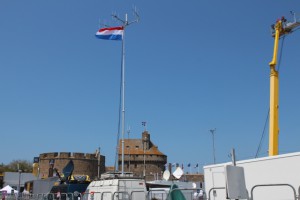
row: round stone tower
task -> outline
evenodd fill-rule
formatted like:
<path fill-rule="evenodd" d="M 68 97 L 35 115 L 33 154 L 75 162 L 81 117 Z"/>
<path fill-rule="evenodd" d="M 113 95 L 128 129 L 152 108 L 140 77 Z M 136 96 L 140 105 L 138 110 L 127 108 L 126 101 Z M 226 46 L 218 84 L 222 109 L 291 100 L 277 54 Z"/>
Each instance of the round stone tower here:
<path fill-rule="evenodd" d="M 81 153 L 61 152 L 54 152 L 50 153 L 44 153 L 40 154 L 39 159 L 39 175 L 41 178 L 45 178 L 50 177 L 56 174 L 54 170 L 55 167 L 57 169 L 59 173 L 61 173 L 63 169 L 68 163 L 71 159 L 73 161 L 74 165 L 73 175 L 87 175 L 92 179 L 96 178 L 98 174 L 98 155 L 94 154 L 86 153 Z M 100 170 L 100 174 L 105 172 L 105 156 L 100 155 L 100 163 L 99 168 Z"/>

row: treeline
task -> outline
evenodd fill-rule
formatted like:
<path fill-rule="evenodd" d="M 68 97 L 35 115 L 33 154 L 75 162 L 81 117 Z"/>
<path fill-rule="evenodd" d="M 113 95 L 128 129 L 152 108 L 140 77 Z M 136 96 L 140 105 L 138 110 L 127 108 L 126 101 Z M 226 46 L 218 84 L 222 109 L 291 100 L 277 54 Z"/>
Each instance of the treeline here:
<path fill-rule="evenodd" d="M 13 160 L 13 161 L 6 165 L 2 163 L 1 165 L 0 163 L 0 173 L 9 172 L 19 172 L 20 169 L 21 171 L 22 172 L 31 173 L 32 171 L 32 165 L 33 163 L 29 161 L 23 160 Z"/>

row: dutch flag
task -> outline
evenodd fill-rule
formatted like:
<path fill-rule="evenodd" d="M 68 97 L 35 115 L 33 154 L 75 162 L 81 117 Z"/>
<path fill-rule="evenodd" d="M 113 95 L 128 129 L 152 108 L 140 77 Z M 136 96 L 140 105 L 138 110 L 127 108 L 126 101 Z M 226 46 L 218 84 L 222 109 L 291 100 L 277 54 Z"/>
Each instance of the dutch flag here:
<path fill-rule="evenodd" d="M 96 36 L 96 37 L 100 39 L 113 40 L 122 40 L 123 37 L 124 27 L 120 26 L 121 27 L 116 27 L 102 28 L 97 31 Z"/>

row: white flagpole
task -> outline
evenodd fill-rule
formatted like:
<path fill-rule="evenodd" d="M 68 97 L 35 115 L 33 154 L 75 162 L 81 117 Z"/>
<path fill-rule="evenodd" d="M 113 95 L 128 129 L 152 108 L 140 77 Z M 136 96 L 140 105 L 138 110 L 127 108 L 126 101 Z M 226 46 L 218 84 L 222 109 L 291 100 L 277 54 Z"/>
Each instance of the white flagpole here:
<path fill-rule="evenodd" d="M 121 124 L 122 134 L 121 148 L 122 152 L 121 167 L 121 174 L 123 177 L 124 173 L 124 144 L 125 126 L 125 30 L 126 26 L 139 21 L 139 14 L 138 16 L 136 9 L 134 12 L 137 18 L 134 20 L 130 22 L 128 22 L 128 16 L 129 15 L 125 14 L 125 20 L 120 19 L 118 16 L 114 15 L 112 16 L 123 23 L 123 27 L 122 44 L 122 64 L 121 62 L 122 68 L 122 120 Z"/>
<path fill-rule="evenodd" d="M 125 24 L 123 33 L 122 38 L 122 160 L 121 169 L 122 177 L 124 174 L 124 142 L 125 124 L 125 29 L 127 22 L 127 14 L 125 14 Z"/>

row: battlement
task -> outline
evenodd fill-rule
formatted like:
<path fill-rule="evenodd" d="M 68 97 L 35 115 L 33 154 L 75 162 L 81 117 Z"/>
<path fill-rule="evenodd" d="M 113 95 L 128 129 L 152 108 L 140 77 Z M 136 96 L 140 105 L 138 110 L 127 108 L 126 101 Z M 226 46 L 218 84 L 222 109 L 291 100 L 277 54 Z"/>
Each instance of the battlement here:
<path fill-rule="evenodd" d="M 97 159 L 97 157 L 95 153 L 89 153 L 69 152 L 50 152 L 48 153 L 44 153 L 40 154 L 40 159 L 71 159 L 69 158 L 76 159 L 86 159 L 90 160 Z"/>
<path fill-rule="evenodd" d="M 72 160 L 74 164 L 74 169 L 73 174 L 82 174 L 90 176 L 92 179 L 97 176 L 98 172 L 98 158 L 99 154 L 94 153 L 66 152 L 47 152 L 49 153 L 44 153 L 40 154 L 39 159 L 40 157 L 39 164 L 40 172 L 40 176 L 44 178 L 53 176 L 49 173 L 50 168 L 56 168 L 60 173 L 66 165 L 67 165 L 70 160 Z M 105 156 L 101 155 L 100 156 L 100 173 L 104 173 L 105 171 Z"/>

